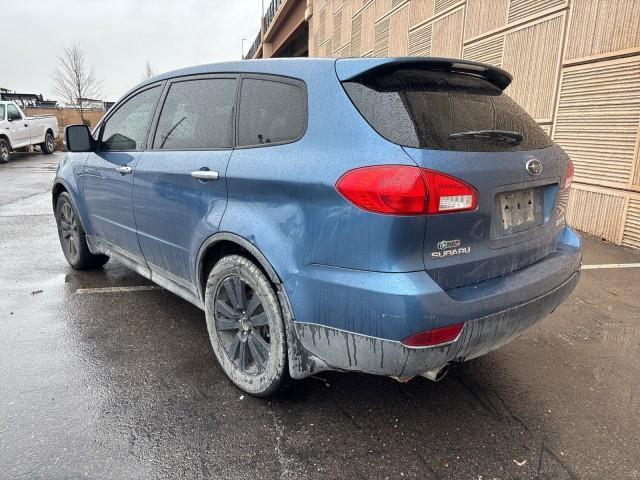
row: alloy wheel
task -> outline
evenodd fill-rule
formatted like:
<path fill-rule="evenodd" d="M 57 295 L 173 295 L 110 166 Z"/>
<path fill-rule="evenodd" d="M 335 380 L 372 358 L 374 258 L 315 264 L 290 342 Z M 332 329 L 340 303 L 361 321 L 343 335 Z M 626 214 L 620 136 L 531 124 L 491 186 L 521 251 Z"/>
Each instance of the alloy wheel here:
<path fill-rule="evenodd" d="M 0 146 L 0 161 L 4 163 L 8 161 L 9 159 L 9 151 L 8 147 L 4 144 L 3 144 L 1 145 Z"/>
<path fill-rule="evenodd" d="M 60 212 L 60 234 L 62 242 L 62 245 L 65 251 L 71 258 L 75 258 L 78 254 L 79 250 L 79 231 L 78 224 L 70 204 L 65 202 L 62 206 Z"/>
<path fill-rule="evenodd" d="M 222 346 L 230 359 L 238 369 L 245 373 L 258 374 L 264 370 L 268 362 L 270 353 L 270 341 L 268 317 L 257 292 L 239 276 L 233 275 L 224 279 L 219 286 L 215 296 L 214 305 L 215 326 Z"/>
<path fill-rule="evenodd" d="M 53 152 L 54 150 L 54 143 L 53 138 L 51 135 L 47 135 L 46 142 L 46 147 L 48 152 Z"/>

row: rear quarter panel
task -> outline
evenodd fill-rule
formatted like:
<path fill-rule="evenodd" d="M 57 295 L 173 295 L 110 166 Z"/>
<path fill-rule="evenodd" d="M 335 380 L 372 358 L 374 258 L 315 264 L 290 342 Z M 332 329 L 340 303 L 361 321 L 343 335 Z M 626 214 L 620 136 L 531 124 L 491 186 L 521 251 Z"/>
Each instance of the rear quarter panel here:
<path fill-rule="evenodd" d="M 366 165 L 389 164 L 416 165 L 402 148 L 385 141 L 370 128 L 351 104 L 335 75 L 333 64 L 327 62 L 321 69 L 299 77 L 306 82 L 308 97 L 308 129 L 301 140 L 289 144 L 234 150 L 227 171 L 228 205 L 219 230 L 238 234 L 253 243 L 267 258 L 283 281 L 300 272 L 305 266 L 318 264 L 377 271 L 415 271 L 423 269 L 422 248 L 425 224 L 425 217 L 398 217 L 372 214 L 354 207 L 335 190 L 335 182 L 348 170 Z"/>

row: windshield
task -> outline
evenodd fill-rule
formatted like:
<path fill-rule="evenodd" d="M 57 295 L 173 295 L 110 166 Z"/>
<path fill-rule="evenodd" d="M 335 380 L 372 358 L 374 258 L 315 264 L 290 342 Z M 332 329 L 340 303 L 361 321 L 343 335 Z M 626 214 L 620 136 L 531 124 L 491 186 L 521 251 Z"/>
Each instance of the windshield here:
<path fill-rule="evenodd" d="M 446 72 L 413 69 L 395 71 L 387 74 L 361 78 L 343 83 L 345 90 L 356 107 L 371 126 L 386 139 L 400 145 L 415 148 L 462 151 L 485 151 L 492 152 L 542 149 L 551 145 L 552 141 L 537 123 L 515 102 L 487 80 L 469 75 Z"/>

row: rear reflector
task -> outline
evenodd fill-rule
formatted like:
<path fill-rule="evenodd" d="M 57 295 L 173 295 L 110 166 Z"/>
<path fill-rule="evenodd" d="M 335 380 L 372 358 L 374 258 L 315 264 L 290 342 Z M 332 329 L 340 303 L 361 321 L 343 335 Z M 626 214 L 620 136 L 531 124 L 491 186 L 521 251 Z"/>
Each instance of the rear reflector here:
<path fill-rule="evenodd" d="M 565 181 L 564 179 L 563 189 L 565 189 L 569 188 L 572 182 L 574 174 L 574 168 L 573 163 L 570 158 L 569 161 L 565 175 Z"/>
<path fill-rule="evenodd" d="M 423 347 L 434 346 L 451 342 L 455 340 L 463 329 L 464 323 L 459 323 L 453 325 L 420 332 L 412 335 L 402 340 L 402 344 L 408 347 Z"/>
<path fill-rule="evenodd" d="M 336 189 L 348 200 L 361 209 L 380 214 L 405 215 L 438 214 L 474 210 L 477 206 L 477 193 L 473 187 L 453 177 L 434 171 L 411 166 L 393 165 L 382 165 L 358 168 L 345 173 L 336 184 Z"/>

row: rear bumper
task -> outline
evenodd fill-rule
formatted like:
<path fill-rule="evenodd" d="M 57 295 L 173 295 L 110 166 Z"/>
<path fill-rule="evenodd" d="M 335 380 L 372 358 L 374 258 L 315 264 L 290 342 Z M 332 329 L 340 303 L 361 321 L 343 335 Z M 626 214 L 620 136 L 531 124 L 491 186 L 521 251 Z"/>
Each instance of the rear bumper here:
<path fill-rule="evenodd" d="M 576 272 L 564 283 L 550 292 L 531 301 L 498 313 L 474 320 L 467 321 L 460 335 L 454 342 L 438 347 L 411 349 L 399 342 L 366 336 L 313 324 L 296 323 L 297 333 L 304 347 L 315 356 L 323 360 L 325 365 L 324 369 L 349 370 L 389 376 L 416 376 L 452 361 L 464 361 L 483 355 L 508 343 L 554 310 L 573 290 L 577 284 L 580 273 Z"/>
<path fill-rule="evenodd" d="M 291 279 L 286 288 L 296 320 L 294 324 L 301 345 L 311 361 L 305 361 L 305 365 L 313 365 L 312 371 L 328 369 L 360 371 L 375 374 L 397 376 L 414 376 L 439 367 L 448 362 L 467 360 L 482 355 L 507 343 L 552 312 L 573 290 L 578 282 L 581 257 L 580 242 L 576 234 L 568 228 L 563 232 L 559 250 L 543 260 L 509 275 L 460 289 L 443 291 L 424 272 L 394 273 L 368 272 L 317 266 Z M 413 333 L 453 324 L 465 322 L 463 330 L 455 341 L 446 345 L 426 348 L 407 348 L 400 341 Z M 296 377 L 306 376 L 304 372 L 299 372 Z"/>

